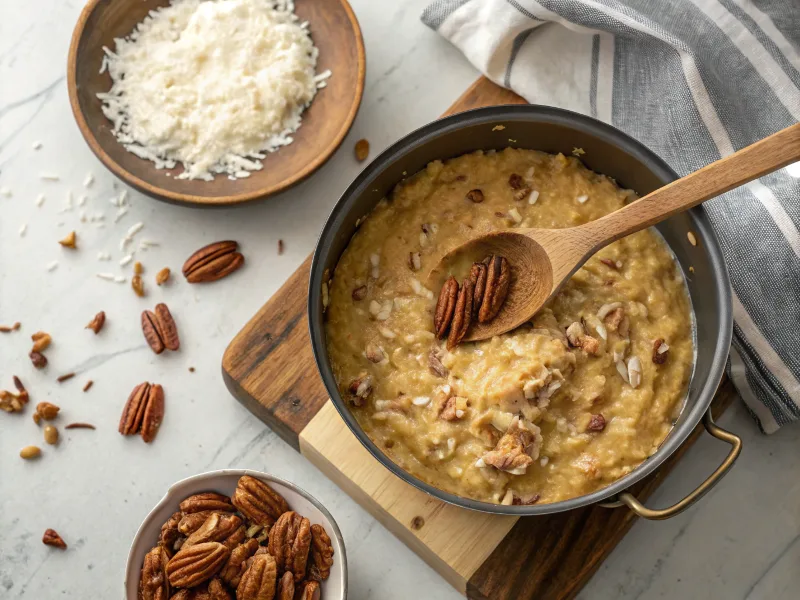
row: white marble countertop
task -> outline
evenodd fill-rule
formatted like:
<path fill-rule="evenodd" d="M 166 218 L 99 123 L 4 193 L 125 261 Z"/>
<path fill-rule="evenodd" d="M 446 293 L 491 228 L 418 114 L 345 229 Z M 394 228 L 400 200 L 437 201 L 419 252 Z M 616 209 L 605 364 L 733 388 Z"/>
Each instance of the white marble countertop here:
<path fill-rule="evenodd" d="M 290 479 L 320 498 L 337 519 L 347 542 L 352 599 L 458 599 L 459 594 L 320 473 L 227 394 L 220 375 L 220 357 L 231 338 L 311 251 L 328 211 L 360 168 L 351 155 L 354 141 L 366 136 L 375 152 L 442 113 L 478 75 L 463 57 L 417 20 L 426 0 L 395 3 L 353 0 L 363 29 L 369 61 L 362 109 L 342 149 L 308 181 L 282 196 L 255 206 L 218 212 L 168 206 L 131 191 L 131 211 L 115 226 L 109 198 L 123 189 L 90 153 L 71 117 L 64 77 L 68 44 L 81 1 L 0 2 L 0 187 L 11 189 L 11 197 L 0 196 L 0 324 L 22 321 L 22 331 L 0 335 L 0 388 L 11 388 L 14 373 L 30 388 L 33 403 L 48 400 L 62 406 L 59 424 L 89 420 L 98 430 L 63 431 L 58 447 L 46 446 L 30 414 L 0 416 L 0 598 L 120 598 L 128 546 L 141 520 L 174 481 L 199 472 L 228 467 L 254 468 Z M 790 428 L 768 438 L 760 435 L 739 403 L 720 422 L 744 438 L 744 452 L 733 470 L 698 506 L 667 522 L 637 524 L 581 594 L 586 599 L 715 598 L 786 599 L 800 595 L 800 427 Z M 154 273 L 165 265 L 176 271 L 191 252 L 209 241 L 238 239 L 247 258 L 246 268 L 229 281 L 211 286 L 190 286 L 181 278 L 161 289 L 151 284 Z M 116 433 L 120 412 L 131 387 L 145 379 L 162 383 L 166 390 L 166 418 L 152 446 Z M 660 506 L 677 499 L 712 471 L 727 449 L 706 436 L 691 450 L 650 503 Z M 146 225 L 140 235 L 161 244 L 136 255 L 146 265 L 149 296 L 137 299 L 128 286 L 95 278 L 96 271 L 122 273 L 118 243 L 129 226 L 140 221 Z M 143 343 L 138 314 L 163 299 L 174 309 L 183 341 L 181 352 L 157 357 Z M 36 371 L 29 362 L 30 334 L 41 329 L 54 335 L 47 371 Z M 87 214 L 105 213 L 106 228 L 79 222 L 80 208 L 62 213 L 70 189 L 76 198 L 88 194 Z M 66 553 L 42 545 L 40 536 L 51 526 L 70 544 Z M 99 309 L 109 315 L 105 330 L 97 338 L 83 327 Z M 74 227 L 78 231 L 80 250 L 64 251 L 56 242 Z M 37 461 L 21 461 L 18 449 L 29 444 L 41 445 L 45 455 Z M 56 375 L 76 371 L 75 379 L 58 385 Z M 42 171 L 60 175 L 59 182 L 41 181 Z M 96 176 L 91 189 L 82 188 L 87 172 Z M 113 262 L 98 262 L 100 251 L 112 253 Z M 96 382 L 88 393 L 80 391 L 87 378 Z M 285 254 L 277 256 L 277 239 L 285 241 Z M 47 197 L 41 208 L 34 201 L 41 192 Z M 60 263 L 53 272 L 45 269 L 54 259 Z"/>

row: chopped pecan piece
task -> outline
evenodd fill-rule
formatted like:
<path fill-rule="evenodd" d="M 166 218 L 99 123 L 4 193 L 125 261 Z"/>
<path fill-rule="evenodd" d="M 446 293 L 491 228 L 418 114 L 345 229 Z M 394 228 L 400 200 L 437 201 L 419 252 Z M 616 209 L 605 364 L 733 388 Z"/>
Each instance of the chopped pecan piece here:
<path fill-rule="evenodd" d="M 487 274 L 486 286 L 479 314 L 479 322 L 484 323 L 491 321 L 498 313 L 502 307 L 507 295 L 510 283 L 511 276 L 510 269 L 507 259 L 497 255 L 490 257 Z"/>
<path fill-rule="evenodd" d="M 512 501 L 512 505 L 531 505 L 536 503 L 540 498 L 540 494 L 531 494 L 522 496 L 518 496 L 514 493 Z"/>
<path fill-rule="evenodd" d="M 86 326 L 85 328 L 90 329 L 95 333 L 95 335 L 99 333 L 103 327 L 106 319 L 105 311 L 99 311 L 94 317 Z"/>
<path fill-rule="evenodd" d="M 663 338 L 658 338 L 653 345 L 653 352 L 652 359 L 653 363 L 660 365 L 665 363 L 668 358 L 669 346 L 665 342 Z"/>
<path fill-rule="evenodd" d="M 320 586 L 318 582 L 314 581 L 307 581 L 302 583 L 299 587 L 294 600 L 320 600 Z"/>
<path fill-rule="evenodd" d="M 222 542 L 229 550 L 232 550 L 242 543 L 244 543 L 247 537 L 246 535 L 247 527 L 243 524 L 238 527 L 238 528 L 225 538 Z"/>
<path fill-rule="evenodd" d="M 599 341 L 595 338 L 588 335 L 584 335 L 581 339 L 581 348 L 586 352 L 591 355 L 597 355 L 600 346 Z"/>
<path fill-rule="evenodd" d="M 210 542 L 223 542 L 237 530 L 242 525 L 242 521 L 237 515 L 217 512 L 212 512 L 200 527 L 187 538 L 182 547 L 184 549 L 201 543 Z"/>
<path fill-rule="evenodd" d="M 51 336 L 47 333 L 40 331 L 35 333 L 31 337 L 32 341 L 34 342 L 32 348 L 32 352 L 36 352 L 38 353 L 42 352 L 49 347 L 52 341 Z"/>
<path fill-rule="evenodd" d="M 485 454 L 482 459 L 484 463 L 492 466 L 500 470 L 517 474 L 522 474 L 533 461 L 532 457 L 527 453 L 529 448 L 535 442 L 535 435 L 522 422 L 518 415 L 512 421 L 505 433 L 500 439 L 496 447 L 491 451 Z"/>
<path fill-rule="evenodd" d="M 293 573 L 286 571 L 278 583 L 276 594 L 276 600 L 293 600 L 295 589 Z"/>
<path fill-rule="evenodd" d="M 447 341 L 447 348 L 451 349 L 458 345 L 464 338 L 470 326 L 472 318 L 472 306 L 474 290 L 474 285 L 470 279 L 465 279 L 459 291 L 449 333 Z"/>
<path fill-rule="evenodd" d="M 584 329 L 581 323 L 576 321 L 571 324 L 566 330 L 566 336 L 570 346 L 573 347 L 581 347 L 581 339 L 584 335 Z"/>
<path fill-rule="evenodd" d="M 230 552 L 223 544 L 216 542 L 206 542 L 186 548 L 182 548 L 169 561 L 166 568 L 169 584 L 174 587 L 193 587 L 211 578 L 223 567 L 229 556 Z"/>
<path fill-rule="evenodd" d="M 189 283 L 203 283 L 216 281 L 238 270 L 244 264 L 244 256 L 238 252 L 238 243 L 234 241 L 220 241 L 208 245 L 196 251 L 184 264 L 182 268 L 183 273 Z"/>
<path fill-rule="evenodd" d="M 309 520 L 292 511 L 288 511 L 281 515 L 269 532 L 269 540 L 268 551 L 275 559 L 279 568 L 293 573 L 296 582 L 302 581 L 305 577 L 308 557 L 311 544 L 311 530 Z"/>
<path fill-rule="evenodd" d="M 247 560 L 260 548 L 257 539 L 251 538 L 233 549 L 228 560 L 220 573 L 222 580 L 233 588 L 238 586 L 242 576 L 247 568 Z"/>
<path fill-rule="evenodd" d="M 604 258 L 598 260 L 605 265 L 612 269 L 617 270 L 619 268 L 618 264 L 614 261 L 610 259 Z"/>
<path fill-rule="evenodd" d="M 358 301 L 362 300 L 366 297 L 367 291 L 367 286 L 363 285 L 354 289 L 351 295 L 354 301 Z"/>
<path fill-rule="evenodd" d="M 449 374 L 449 370 L 445 367 L 441 361 L 438 347 L 433 347 L 429 353 L 428 358 L 428 362 L 429 370 L 435 375 L 439 377 L 446 378 Z"/>
<path fill-rule="evenodd" d="M 67 545 L 61 537 L 55 530 L 49 528 L 45 530 L 43 535 L 42 542 L 46 545 L 53 546 L 62 549 L 66 549 Z"/>
<path fill-rule="evenodd" d="M 277 581 L 277 567 L 276 560 L 269 554 L 258 554 L 252 557 L 252 562 L 241 578 L 236 590 L 236 600 L 273 600 L 275 594 Z"/>
<path fill-rule="evenodd" d="M 381 347 L 373 344 L 368 344 L 365 351 L 365 355 L 368 360 L 373 363 L 379 363 L 385 359 L 386 355 Z"/>
<path fill-rule="evenodd" d="M 359 377 L 351 381 L 348 387 L 348 390 L 351 395 L 351 401 L 354 406 L 359 407 L 363 406 L 372 391 L 372 377 L 365 372 L 362 372 Z"/>
<path fill-rule="evenodd" d="M 521 175 L 514 173 L 510 175 L 508 182 L 510 187 L 515 190 L 521 189 L 524 185 L 524 181 Z"/>
<path fill-rule="evenodd" d="M 624 309 L 621 307 L 617 307 L 611 311 L 605 316 L 604 321 L 608 330 L 615 332 L 617 331 L 624 317 Z"/>
<path fill-rule="evenodd" d="M 139 596 L 140 600 L 168 600 L 170 596 L 170 587 L 166 572 L 169 557 L 166 550 L 161 546 L 156 546 L 148 552 L 144 559 L 139 587 Z"/>
<path fill-rule="evenodd" d="M 232 498 L 233 503 L 245 517 L 254 523 L 266 527 L 271 527 L 278 517 L 289 510 L 287 502 L 265 482 L 250 476 L 244 476 L 239 479 L 237 487 Z"/>
<path fill-rule="evenodd" d="M 208 584 L 208 594 L 209 600 L 232 600 L 231 594 L 220 579 L 221 578 L 215 577 Z"/>
<path fill-rule="evenodd" d="M 450 276 L 446 281 L 440 292 L 435 311 L 434 320 L 434 330 L 437 338 L 442 339 L 446 336 L 455 312 L 459 289 L 458 283 L 454 276 Z"/>
<path fill-rule="evenodd" d="M 586 430 L 590 432 L 599 432 L 604 430 L 606 425 L 606 420 L 602 414 L 598 414 L 594 415 L 592 414 Z"/>
<path fill-rule="evenodd" d="M 322 526 L 318 524 L 313 524 L 311 528 L 312 539 L 310 565 L 309 570 L 309 579 L 319 581 L 327 579 L 330 575 L 330 570 L 334 561 L 333 557 L 334 553 L 330 538 Z"/>
<path fill-rule="evenodd" d="M 448 396 L 442 403 L 440 407 L 439 414 L 439 418 L 446 421 L 452 421 L 457 419 L 456 408 L 456 396 Z"/>
<path fill-rule="evenodd" d="M 190 535 L 200 528 L 213 511 L 208 510 L 195 513 L 184 513 L 178 525 L 178 529 L 183 535 L 188 536 Z"/>
<path fill-rule="evenodd" d="M 48 362 L 47 358 L 39 352 L 31 351 L 29 354 L 31 361 L 35 368 L 41 369 L 47 366 Z"/>
<path fill-rule="evenodd" d="M 474 189 L 469 191 L 466 195 L 466 199 L 474 203 L 482 203 L 485 198 L 482 190 L 478 189 Z"/>

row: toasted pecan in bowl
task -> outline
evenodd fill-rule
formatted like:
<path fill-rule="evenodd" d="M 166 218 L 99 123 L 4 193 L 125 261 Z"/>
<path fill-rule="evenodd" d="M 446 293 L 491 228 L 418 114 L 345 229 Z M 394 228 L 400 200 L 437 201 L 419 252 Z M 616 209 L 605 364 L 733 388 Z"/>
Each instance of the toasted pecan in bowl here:
<path fill-rule="evenodd" d="M 220 470 L 194 476 L 175 483 L 147 516 L 134 537 L 129 553 L 124 584 L 127 600 L 140 600 L 140 583 L 145 582 L 145 598 L 172 597 L 182 589 L 219 588 L 218 593 L 227 592 L 231 599 L 237 598 L 236 591 L 244 578 L 243 594 L 255 585 L 269 587 L 272 583 L 261 558 L 253 559 L 260 554 L 269 554 L 270 538 L 275 549 L 279 546 L 280 564 L 267 560 L 276 567 L 275 588 L 285 573 L 290 573 L 298 588 L 309 581 L 318 584 L 322 600 L 344 600 L 347 596 L 347 568 L 344 544 L 339 528 L 328 511 L 305 491 L 288 482 L 263 473 L 245 470 Z M 242 486 L 258 499 L 269 492 L 271 498 L 279 498 L 282 502 L 270 504 L 286 511 L 280 536 L 270 534 L 271 524 L 266 527 L 253 521 L 252 517 L 238 508 L 236 500 L 228 502 Z M 201 526 L 190 532 L 181 530 L 180 523 L 184 517 L 204 516 L 208 514 Z M 255 562 L 257 569 L 246 575 Z M 310 522 L 310 530 L 299 526 Z"/>

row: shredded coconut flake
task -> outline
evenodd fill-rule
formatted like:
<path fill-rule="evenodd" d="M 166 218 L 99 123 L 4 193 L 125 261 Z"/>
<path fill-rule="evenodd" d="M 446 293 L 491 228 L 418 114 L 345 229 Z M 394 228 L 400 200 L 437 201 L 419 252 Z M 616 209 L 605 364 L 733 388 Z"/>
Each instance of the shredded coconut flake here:
<path fill-rule="evenodd" d="M 174 0 L 170 5 L 151 12 L 128 38 L 117 39 L 114 51 L 107 48 L 101 71 L 107 69 L 114 83 L 108 92 L 99 94 L 105 116 L 112 121 L 114 134 L 127 150 L 163 169 L 183 163 L 185 171 L 176 178 L 212 180 L 214 173 L 227 174 L 231 179 L 263 167 L 260 159 L 292 141 L 291 134 L 300 127 L 301 114 L 330 75 L 329 71 L 314 75 L 318 53 L 306 26 L 294 13 L 293 0 L 219 0 L 211 3 L 198 0 Z"/>
<path fill-rule="evenodd" d="M 47 271 L 51 271 L 55 270 L 58 266 L 59 263 L 56 259 L 55 261 L 53 261 L 47 265 Z"/>
<path fill-rule="evenodd" d="M 576 200 L 581 204 L 582 204 L 588 201 L 589 199 L 588 195 L 581 195 L 576 198 Z"/>
<path fill-rule="evenodd" d="M 88 173 L 85 178 L 83 184 L 83 186 L 87 188 L 91 187 L 94 181 L 94 177 L 92 173 Z"/>
<path fill-rule="evenodd" d="M 59 181 L 60 177 L 56 174 L 50 173 L 40 173 L 40 179 L 47 181 Z"/>
<path fill-rule="evenodd" d="M 22 237 L 24 236 L 27 230 L 27 224 L 22 224 L 19 230 L 19 236 Z"/>
<path fill-rule="evenodd" d="M 32 143 L 32 148 L 35 150 L 39 150 L 42 146 L 42 142 L 37 140 Z"/>
<path fill-rule="evenodd" d="M 11 197 L 12 193 L 11 189 L 5 186 L 1 187 L 0 188 L 0 194 L 4 197 Z"/>
<path fill-rule="evenodd" d="M 107 273 L 104 272 L 100 273 L 96 273 L 96 277 L 100 278 L 105 280 L 112 281 L 114 280 L 114 275 L 111 273 Z"/>
<path fill-rule="evenodd" d="M 45 200 L 45 195 L 40 193 L 37 197 L 36 202 L 36 206 L 40 208 L 43 204 Z"/>

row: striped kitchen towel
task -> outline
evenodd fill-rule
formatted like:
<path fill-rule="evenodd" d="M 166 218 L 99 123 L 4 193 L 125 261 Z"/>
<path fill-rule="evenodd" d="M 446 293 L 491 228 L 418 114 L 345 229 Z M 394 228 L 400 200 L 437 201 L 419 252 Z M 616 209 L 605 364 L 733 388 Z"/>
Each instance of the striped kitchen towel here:
<path fill-rule="evenodd" d="M 454 44 L 492 81 L 513 90 L 532 103 L 552 105 L 592 115 L 632 135 L 665 159 L 682 176 L 800 120 L 800 0 L 436 0 L 423 12 L 422 21 Z M 800 164 L 796 164 L 703 204 L 725 253 L 733 287 L 734 337 L 727 372 L 763 431 L 769 434 L 800 416 Z"/>

